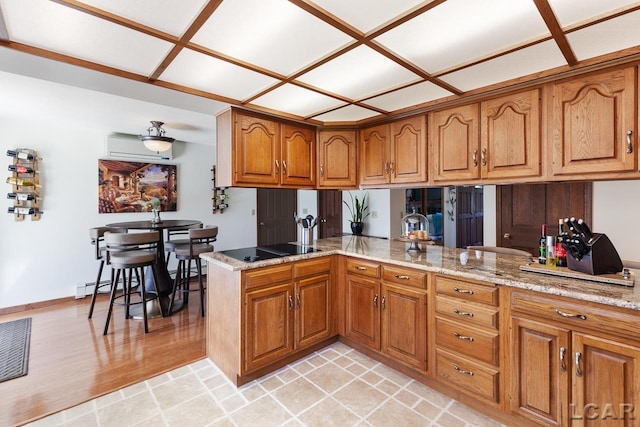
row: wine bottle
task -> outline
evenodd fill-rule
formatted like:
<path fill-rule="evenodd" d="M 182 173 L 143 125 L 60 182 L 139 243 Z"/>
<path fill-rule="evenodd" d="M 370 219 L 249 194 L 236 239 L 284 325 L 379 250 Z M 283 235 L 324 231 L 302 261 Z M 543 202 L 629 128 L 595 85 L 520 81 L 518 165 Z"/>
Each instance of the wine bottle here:
<path fill-rule="evenodd" d="M 18 186 L 29 187 L 40 187 L 40 185 L 36 184 L 31 180 L 27 179 L 13 177 L 9 177 L 6 179 L 6 183 Z"/>
<path fill-rule="evenodd" d="M 21 201 L 31 201 L 36 200 L 36 196 L 32 195 L 33 194 L 21 193 L 8 193 L 6 198 Z"/>
<path fill-rule="evenodd" d="M 542 229 L 541 236 L 539 242 L 539 264 L 546 264 L 546 237 L 547 231 L 546 224 L 542 224 Z"/>
<path fill-rule="evenodd" d="M 21 174 L 29 174 L 38 173 L 38 171 L 37 171 L 31 167 L 23 165 L 8 165 L 8 170 L 12 172 L 15 172 Z"/>
<path fill-rule="evenodd" d="M 24 160 L 34 160 L 34 156 L 30 153 L 26 151 L 18 150 L 7 150 L 7 156 L 16 158 Z"/>
<path fill-rule="evenodd" d="M 229 205 L 225 203 L 221 204 L 216 205 L 216 209 L 219 210 L 223 209 L 228 208 Z"/>
<path fill-rule="evenodd" d="M 556 262 L 557 266 L 562 267 L 566 267 L 567 265 L 566 254 L 566 250 L 563 245 L 565 239 L 566 233 L 564 230 L 564 220 L 560 217 L 558 224 L 558 233 L 556 237 L 555 252 L 556 258 Z"/>
<path fill-rule="evenodd" d="M 545 254 L 546 260 L 546 266 L 554 268 L 557 266 L 557 259 L 555 253 L 555 237 L 549 234 L 546 238 L 546 250 Z"/>
<path fill-rule="evenodd" d="M 8 209 L 8 213 L 16 214 L 29 215 L 33 215 L 37 213 L 38 212 L 36 208 L 30 207 L 9 207 Z"/>

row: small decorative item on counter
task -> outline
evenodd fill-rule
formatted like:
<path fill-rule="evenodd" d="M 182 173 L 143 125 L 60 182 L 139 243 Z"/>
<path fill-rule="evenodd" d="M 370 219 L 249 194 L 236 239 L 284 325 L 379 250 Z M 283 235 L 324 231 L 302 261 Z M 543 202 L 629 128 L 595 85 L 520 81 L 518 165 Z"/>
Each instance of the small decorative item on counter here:
<path fill-rule="evenodd" d="M 153 223 L 160 223 L 162 222 L 160 216 L 159 210 L 160 206 L 160 201 L 159 199 L 154 197 L 150 201 L 150 203 L 152 207 L 153 217 L 151 221 Z"/>
<path fill-rule="evenodd" d="M 425 216 L 416 212 L 414 207 L 411 214 L 405 215 L 402 220 L 402 236 L 411 240 L 428 240 L 428 221 Z"/>
<path fill-rule="evenodd" d="M 350 221 L 352 233 L 355 235 L 362 235 L 364 226 L 364 220 L 371 214 L 368 211 L 367 197 L 367 193 L 365 193 L 362 199 L 362 202 L 359 201 L 357 196 L 353 197 L 352 193 L 349 193 L 351 200 L 351 204 L 347 203 L 347 201 L 343 201 L 349 210 L 351 217 Z"/>

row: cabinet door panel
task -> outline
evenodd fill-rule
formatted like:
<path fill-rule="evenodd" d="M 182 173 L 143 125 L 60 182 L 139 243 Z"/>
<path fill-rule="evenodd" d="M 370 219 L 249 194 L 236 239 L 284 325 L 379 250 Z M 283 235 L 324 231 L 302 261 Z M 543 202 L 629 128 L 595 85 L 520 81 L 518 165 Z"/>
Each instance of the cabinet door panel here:
<path fill-rule="evenodd" d="M 356 130 L 332 131 L 327 131 L 323 130 L 319 132 L 319 158 L 318 183 L 319 187 L 328 188 L 355 188 L 357 185 L 357 180 L 356 159 L 357 155 Z"/>
<path fill-rule="evenodd" d="M 329 275 L 322 275 L 322 276 L 301 280 L 296 283 L 296 348 L 305 347 L 328 337 L 330 332 L 330 296 Z"/>
<path fill-rule="evenodd" d="M 374 127 L 361 130 L 360 147 L 360 184 L 377 184 L 389 182 L 389 145 L 388 124 Z"/>
<path fill-rule="evenodd" d="M 281 124 L 282 131 L 281 164 L 281 183 L 287 185 L 292 185 L 311 186 L 315 185 L 315 133 L 314 129 L 305 127 L 299 127 L 286 124 Z"/>
<path fill-rule="evenodd" d="M 512 317 L 512 348 L 511 367 L 512 371 L 511 404 L 511 410 L 529 419 L 549 425 L 568 425 L 568 418 L 566 409 L 569 387 L 569 380 L 572 363 L 569 342 L 569 331 L 532 320 L 518 317 Z"/>
<path fill-rule="evenodd" d="M 353 275 L 347 275 L 346 326 L 345 335 L 354 340 L 377 350 L 380 350 L 380 298 L 379 283 L 371 280 Z"/>
<path fill-rule="evenodd" d="M 483 102 L 481 106 L 482 148 L 481 155 L 482 177 L 499 179 L 540 175 L 540 123 L 539 90 L 533 90 L 521 94 L 511 95 Z"/>
<path fill-rule="evenodd" d="M 245 370 L 249 371 L 264 366 L 285 356 L 293 351 L 293 328 L 292 321 L 293 305 L 292 284 L 287 284 L 278 286 L 246 292 L 245 345 Z"/>
<path fill-rule="evenodd" d="M 431 157 L 434 167 L 432 175 L 435 181 L 447 181 L 476 179 L 480 177 L 479 161 L 480 157 L 479 146 L 480 139 L 479 130 L 479 108 L 477 104 L 474 104 L 437 112 L 430 114 L 430 143 L 433 151 Z"/>
<path fill-rule="evenodd" d="M 427 177 L 426 168 L 427 163 L 426 154 L 425 116 L 416 117 L 391 123 L 391 156 L 389 168 L 390 169 L 391 183 L 417 183 L 426 181 Z"/>
<path fill-rule="evenodd" d="M 383 294 L 381 302 L 382 313 L 382 351 L 399 360 L 425 371 L 426 365 L 426 291 L 415 291 L 391 286 L 383 285 Z"/>
<path fill-rule="evenodd" d="M 627 132 L 632 131 L 632 139 L 637 140 L 635 121 L 637 96 L 635 86 L 635 67 L 628 68 L 574 79 L 554 85 L 553 120 L 553 175 L 632 171 L 636 170 L 637 145 L 633 147 L 632 153 L 627 153 Z"/>
<path fill-rule="evenodd" d="M 273 184 L 278 184 L 280 179 L 276 171 L 276 162 L 279 158 L 279 126 L 277 122 L 237 113 L 236 117 L 235 156 L 235 182 L 240 183 Z"/>

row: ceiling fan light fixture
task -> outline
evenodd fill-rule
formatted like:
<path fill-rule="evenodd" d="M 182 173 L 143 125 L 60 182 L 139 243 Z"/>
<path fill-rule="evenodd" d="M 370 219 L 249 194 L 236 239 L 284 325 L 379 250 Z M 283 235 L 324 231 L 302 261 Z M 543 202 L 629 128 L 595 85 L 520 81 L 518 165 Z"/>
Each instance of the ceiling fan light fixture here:
<path fill-rule="evenodd" d="M 165 122 L 157 121 L 151 121 L 151 127 L 147 128 L 148 135 L 139 135 L 139 139 L 143 142 L 146 148 L 157 153 L 169 150 L 175 140 L 175 138 L 165 136 L 166 131 L 161 127 Z"/>

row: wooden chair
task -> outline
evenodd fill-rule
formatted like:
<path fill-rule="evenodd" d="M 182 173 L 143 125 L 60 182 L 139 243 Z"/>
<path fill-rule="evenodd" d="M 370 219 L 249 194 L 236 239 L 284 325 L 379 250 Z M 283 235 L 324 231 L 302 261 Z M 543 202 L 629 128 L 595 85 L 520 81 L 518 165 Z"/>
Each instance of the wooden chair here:
<path fill-rule="evenodd" d="M 148 333 L 147 302 L 158 298 L 157 292 L 148 295 L 145 288 L 144 267 L 150 266 L 156 283 L 158 279 L 156 271 L 157 251 L 159 235 L 158 230 L 138 233 L 114 233 L 108 232 L 104 234 L 104 240 L 106 244 L 107 256 L 107 261 L 115 273 L 111 288 L 110 301 L 103 335 L 107 335 L 114 303 L 116 305 L 116 300 L 122 298 L 123 302 L 118 304 L 125 306 L 125 318 L 130 318 L 130 306 L 135 305 L 141 305 L 145 333 Z M 117 284 L 121 273 L 125 272 L 129 269 L 128 280 L 123 280 L 123 293 L 116 298 Z M 132 284 L 133 271 L 138 271 L 140 287 L 138 294 Z"/>
<path fill-rule="evenodd" d="M 509 255 L 523 256 L 532 257 L 533 255 L 526 251 L 518 249 L 504 247 L 488 246 L 467 246 L 466 250 L 475 250 L 502 254 Z"/>
<path fill-rule="evenodd" d="M 106 232 L 119 233 L 126 233 L 126 230 L 107 227 L 95 227 L 89 229 L 89 231 L 91 242 L 94 246 L 95 259 L 99 261 L 99 267 L 92 295 L 88 316 L 89 319 L 92 318 L 95 303 L 99 289 L 107 286 L 111 287 L 113 280 L 113 269 L 111 279 L 108 283 L 100 284 L 106 257 L 106 247 L 104 244 L 104 235 Z"/>
<path fill-rule="evenodd" d="M 210 244 L 215 241 L 218 233 L 218 226 L 208 226 L 198 229 L 190 229 L 188 233 L 189 235 L 189 241 L 187 244 L 177 245 L 174 250 L 176 257 L 179 261 L 169 306 L 169 312 L 171 312 L 177 290 L 182 293 L 184 304 L 188 303 L 188 292 L 193 291 L 190 288 L 191 275 L 190 274 L 192 261 L 195 261 L 196 266 L 200 297 L 200 315 L 204 317 L 204 293 L 205 289 L 202 277 L 202 263 L 199 255 L 208 252 L 214 252 L 214 247 Z"/>

